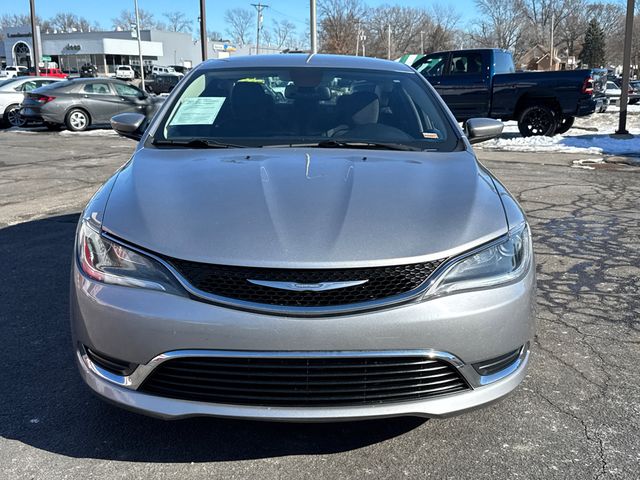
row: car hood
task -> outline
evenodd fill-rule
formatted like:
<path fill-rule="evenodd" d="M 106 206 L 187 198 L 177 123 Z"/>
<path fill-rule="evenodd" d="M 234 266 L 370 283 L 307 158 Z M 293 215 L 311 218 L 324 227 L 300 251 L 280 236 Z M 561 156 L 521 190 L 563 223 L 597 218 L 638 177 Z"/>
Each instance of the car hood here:
<path fill-rule="evenodd" d="M 440 153 L 308 148 L 276 148 L 212 150 L 142 148 L 119 174 L 108 201 L 103 219 L 103 230 L 134 244 L 166 256 L 195 261 L 232 265 L 308 268 L 385 265 L 426 261 L 448 257 L 507 233 L 507 224 L 503 207 L 491 178 L 479 165 L 471 152 Z"/>

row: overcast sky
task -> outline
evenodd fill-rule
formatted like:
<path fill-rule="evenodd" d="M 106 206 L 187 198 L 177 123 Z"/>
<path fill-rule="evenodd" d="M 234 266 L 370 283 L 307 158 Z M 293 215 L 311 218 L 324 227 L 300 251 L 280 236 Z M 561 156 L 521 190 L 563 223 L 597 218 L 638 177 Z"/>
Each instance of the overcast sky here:
<path fill-rule="evenodd" d="M 91 21 L 96 21 L 105 29 L 111 29 L 111 20 L 123 9 L 133 9 L 134 0 L 35 0 L 37 15 L 47 18 L 59 12 L 72 12 Z M 272 19 L 286 19 L 296 24 L 298 31 L 304 31 L 309 15 L 309 3 L 304 0 L 262 0 L 271 7 L 264 12 L 265 23 L 268 28 Z M 151 11 L 157 20 L 163 21 L 162 13 L 179 10 L 184 12 L 188 18 L 193 19 L 193 28 L 196 29 L 196 21 L 199 14 L 199 0 L 139 0 L 139 8 Z M 473 17 L 473 0 L 458 0 L 451 2 L 440 0 L 367 0 L 370 7 L 382 4 L 401 4 L 405 6 L 426 7 L 424 6 L 453 4 L 462 16 L 461 25 Z M 208 29 L 218 31 L 224 34 L 225 26 L 223 19 L 224 11 L 229 8 L 243 7 L 252 8 L 250 3 L 257 3 L 257 0 L 235 0 L 224 2 L 217 0 L 207 0 L 207 19 Z M 29 0 L 0 0 L 0 13 L 29 14 Z"/>

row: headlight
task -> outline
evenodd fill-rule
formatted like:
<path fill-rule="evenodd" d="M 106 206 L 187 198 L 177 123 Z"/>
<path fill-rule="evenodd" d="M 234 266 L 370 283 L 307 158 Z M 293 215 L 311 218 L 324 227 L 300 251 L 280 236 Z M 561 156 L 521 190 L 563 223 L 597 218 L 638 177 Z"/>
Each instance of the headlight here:
<path fill-rule="evenodd" d="M 102 237 L 99 233 L 83 221 L 79 229 L 77 241 L 77 255 L 80 267 L 85 274 L 95 280 L 103 283 L 157 290 L 184 296 L 185 292 L 179 283 L 165 267 L 156 261 Z"/>
<path fill-rule="evenodd" d="M 532 247 L 528 225 L 524 224 L 511 230 L 505 240 L 473 252 L 452 264 L 436 281 L 428 291 L 427 296 L 447 294 L 458 291 L 490 287 L 511 282 L 520 278 L 527 272 L 532 259 Z"/>

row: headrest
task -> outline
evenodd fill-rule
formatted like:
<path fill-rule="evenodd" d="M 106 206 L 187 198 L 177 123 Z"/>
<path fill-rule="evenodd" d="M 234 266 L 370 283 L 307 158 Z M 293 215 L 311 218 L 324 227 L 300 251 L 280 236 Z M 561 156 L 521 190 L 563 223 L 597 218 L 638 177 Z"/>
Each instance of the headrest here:
<path fill-rule="evenodd" d="M 361 125 L 373 123 L 377 123 L 378 119 L 380 106 L 378 96 L 372 92 L 361 91 L 339 97 L 338 102 L 338 107 L 341 113 L 344 115 L 356 125 Z"/>
<path fill-rule="evenodd" d="M 267 116 L 274 100 L 265 92 L 263 86 L 256 82 L 237 82 L 233 88 L 231 96 L 231 104 L 235 117 L 241 119 L 248 119 L 263 118 Z"/>

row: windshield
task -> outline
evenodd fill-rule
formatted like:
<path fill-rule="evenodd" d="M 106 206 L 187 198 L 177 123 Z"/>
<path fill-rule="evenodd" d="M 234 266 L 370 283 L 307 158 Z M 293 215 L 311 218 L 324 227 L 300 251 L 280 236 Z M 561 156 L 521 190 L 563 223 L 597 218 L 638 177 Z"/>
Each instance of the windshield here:
<path fill-rule="evenodd" d="M 306 67 L 267 69 L 221 69 L 205 70 L 189 79 L 173 102 L 153 135 L 156 145 L 166 141 L 187 142 L 195 139 L 242 146 L 297 145 L 335 141 L 331 144 L 351 142 L 403 145 L 411 148 L 450 151 L 457 147 L 458 138 L 438 99 L 416 72 L 394 72 L 367 70 Z"/>

